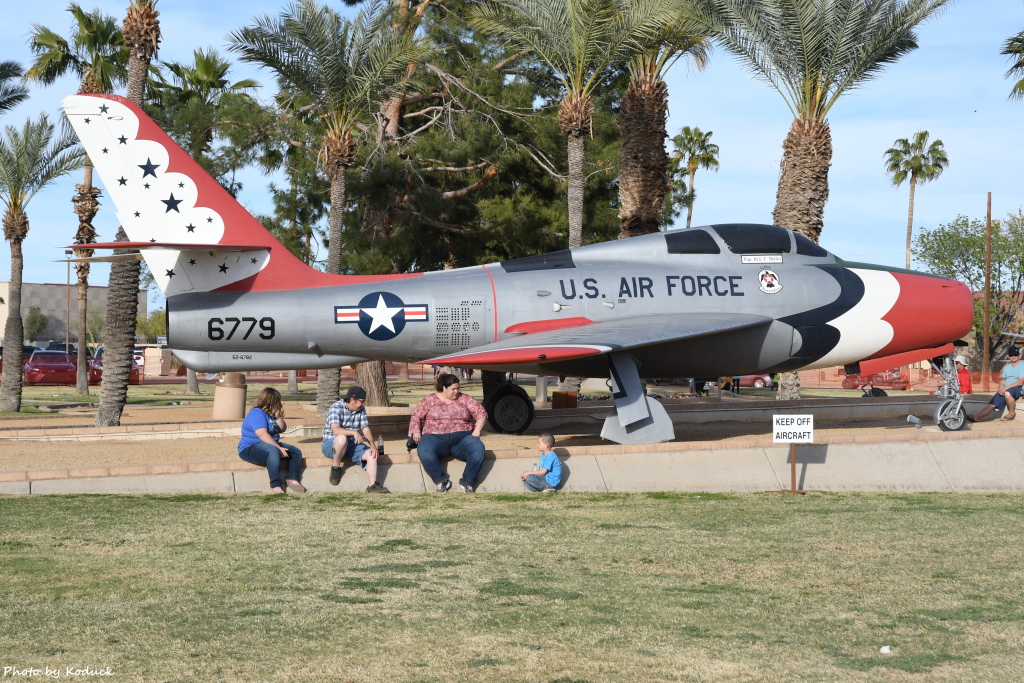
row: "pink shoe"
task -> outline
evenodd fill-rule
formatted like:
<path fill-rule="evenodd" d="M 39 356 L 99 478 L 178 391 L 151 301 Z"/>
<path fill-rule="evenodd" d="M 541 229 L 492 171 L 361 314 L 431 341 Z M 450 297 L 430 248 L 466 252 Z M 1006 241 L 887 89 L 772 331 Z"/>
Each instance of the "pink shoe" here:
<path fill-rule="evenodd" d="M 270 492 L 272 494 L 283 494 L 284 490 L 279 486 L 275 487 L 273 487 Z"/>

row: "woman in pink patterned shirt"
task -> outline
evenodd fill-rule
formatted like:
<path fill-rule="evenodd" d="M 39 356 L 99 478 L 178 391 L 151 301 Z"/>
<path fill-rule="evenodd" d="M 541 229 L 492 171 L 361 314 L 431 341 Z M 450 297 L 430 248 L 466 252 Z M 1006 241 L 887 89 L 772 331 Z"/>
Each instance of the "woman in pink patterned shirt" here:
<path fill-rule="evenodd" d="M 436 380 L 436 393 L 428 395 L 419 403 L 410 420 L 409 433 L 418 445 L 417 451 L 424 470 L 434 483 L 439 493 L 451 489 L 451 482 L 439 463 L 439 457 L 449 455 L 466 463 L 465 470 L 459 484 L 463 492 L 472 493 L 476 490 L 477 477 L 484 460 L 485 446 L 479 437 L 486 419 L 486 411 L 474 398 L 460 393 L 459 378 L 454 374 L 441 373 Z"/>

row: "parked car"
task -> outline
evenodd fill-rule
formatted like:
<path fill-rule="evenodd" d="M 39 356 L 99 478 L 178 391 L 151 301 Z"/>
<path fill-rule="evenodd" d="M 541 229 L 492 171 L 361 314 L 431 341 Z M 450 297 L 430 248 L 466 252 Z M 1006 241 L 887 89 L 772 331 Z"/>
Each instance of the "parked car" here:
<path fill-rule="evenodd" d="M 34 353 L 43 351 L 37 347 L 29 345 L 23 345 L 22 350 L 22 361 L 23 373 L 26 364 L 27 364 Z M 0 376 L 2 376 L 2 364 L 4 353 L 4 347 L 0 347 Z M 24 376 L 23 378 L 23 385 L 24 383 Z"/>
<path fill-rule="evenodd" d="M 905 390 L 910 386 L 909 372 L 902 368 L 898 368 L 869 375 L 849 375 L 844 378 L 841 385 L 845 389 L 855 389 L 870 384 L 876 387 L 881 386 L 888 386 L 895 390 Z M 840 374 L 843 374 L 844 370 L 840 370 Z"/>
<path fill-rule="evenodd" d="M 104 346 L 100 346 L 94 355 L 88 358 L 89 380 L 89 385 L 99 385 L 102 380 L 103 368 Z M 140 366 L 133 355 L 132 367 L 130 371 L 129 380 L 129 385 L 137 385 L 142 384 L 142 372 Z"/>
<path fill-rule="evenodd" d="M 767 374 L 754 374 L 750 375 L 743 375 L 739 376 L 739 387 L 753 387 L 758 388 L 771 387 L 773 383 L 771 375 Z"/>
<path fill-rule="evenodd" d="M 35 350 L 24 360 L 23 373 L 23 382 L 24 386 L 35 385 L 75 385 L 77 377 L 76 365 L 67 353 L 60 351 Z"/>

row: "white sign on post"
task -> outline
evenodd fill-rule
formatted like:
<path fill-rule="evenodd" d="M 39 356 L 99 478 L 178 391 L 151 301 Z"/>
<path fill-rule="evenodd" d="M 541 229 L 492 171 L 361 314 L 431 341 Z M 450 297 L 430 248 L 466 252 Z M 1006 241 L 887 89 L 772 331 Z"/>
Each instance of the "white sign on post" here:
<path fill-rule="evenodd" d="M 773 415 L 773 443 L 814 443 L 814 436 L 813 415 Z"/>

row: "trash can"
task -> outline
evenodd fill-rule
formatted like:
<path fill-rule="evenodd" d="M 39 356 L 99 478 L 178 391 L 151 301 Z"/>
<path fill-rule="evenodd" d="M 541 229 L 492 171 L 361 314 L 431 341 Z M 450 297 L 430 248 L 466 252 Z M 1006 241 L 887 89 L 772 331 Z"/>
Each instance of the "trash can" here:
<path fill-rule="evenodd" d="M 229 420 L 234 419 L 241 420 L 245 418 L 246 392 L 247 388 L 244 373 L 227 373 L 222 381 L 216 385 L 214 392 L 213 419 L 218 420 Z"/>

